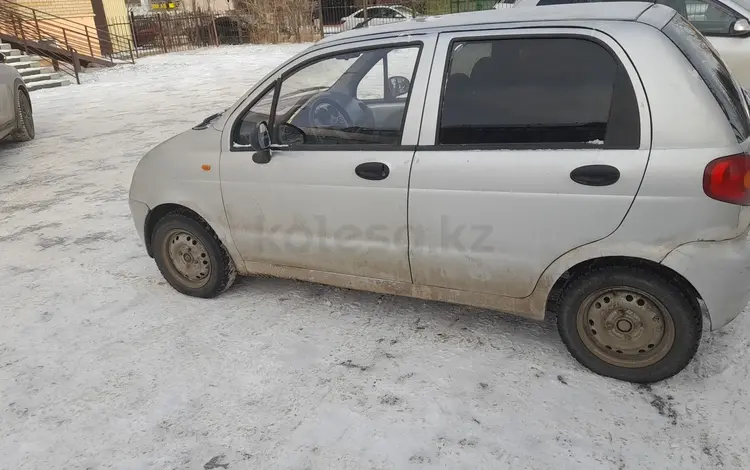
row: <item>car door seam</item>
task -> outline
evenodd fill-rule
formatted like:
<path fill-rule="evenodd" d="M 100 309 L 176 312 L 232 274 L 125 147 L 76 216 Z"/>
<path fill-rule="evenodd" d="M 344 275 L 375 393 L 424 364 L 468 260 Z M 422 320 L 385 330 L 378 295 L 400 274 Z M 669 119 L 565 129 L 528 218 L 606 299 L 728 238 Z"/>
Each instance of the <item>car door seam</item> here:
<path fill-rule="evenodd" d="M 434 44 L 427 77 L 427 85 L 424 91 L 424 99 L 422 102 L 422 107 L 418 129 L 416 134 L 417 138 L 417 142 L 412 153 L 407 184 L 407 203 L 406 224 L 407 228 L 406 232 L 407 242 L 407 261 L 409 269 L 410 278 L 412 285 L 414 282 L 414 278 L 411 263 L 411 239 L 410 210 L 411 182 L 412 172 L 418 150 L 418 145 L 421 138 L 421 132 L 425 116 L 425 111 L 430 81 L 433 71 L 433 66 L 435 61 L 437 48 L 439 41 L 439 34 L 435 34 L 433 38 Z M 404 114 L 408 115 L 408 108 Z"/>

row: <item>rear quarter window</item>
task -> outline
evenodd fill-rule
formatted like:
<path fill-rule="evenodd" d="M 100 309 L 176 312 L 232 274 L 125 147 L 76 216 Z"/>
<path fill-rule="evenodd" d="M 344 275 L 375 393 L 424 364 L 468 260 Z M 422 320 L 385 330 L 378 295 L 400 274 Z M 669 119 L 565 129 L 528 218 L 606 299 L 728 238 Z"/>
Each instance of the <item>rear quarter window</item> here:
<path fill-rule="evenodd" d="M 716 51 L 701 34 L 700 32 L 681 16 L 677 15 L 662 29 L 665 34 L 678 48 L 692 65 L 712 93 L 726 116 L 728 121 L 734 132 L 739 143 L 750 137 L 750 121 L 745 93 L 732 77 L 727 67 Z"/>

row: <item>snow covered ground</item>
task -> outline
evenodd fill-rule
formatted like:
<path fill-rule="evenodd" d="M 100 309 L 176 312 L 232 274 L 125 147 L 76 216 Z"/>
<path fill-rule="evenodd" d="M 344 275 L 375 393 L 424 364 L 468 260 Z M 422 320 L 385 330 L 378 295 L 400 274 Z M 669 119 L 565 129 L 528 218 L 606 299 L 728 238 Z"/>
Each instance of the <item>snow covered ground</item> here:
<path fill-rule="evenodd" d="M 402 469 L 667 469 L 750 468 L 750 315 L 745 314 L 722 331 L 707 335 L 693 363 L 677 377 L 649 388 L 597 377 L 580 366 L 567 354 L 552 323 L 535 323 L 478 309 L 343 290 L 282 280 L 244 278 L 217 300 L 185 298 L 167 286 L 140 245 L 128 211 L 127 192 L 136 161 L 153 145 L 227 106 L 270 69 L 301 46 L 249 46 L 159 56 L 88 75 L 84 85 L 34 92 L 37 140 L 25 145 L 0 144 L 0 468 L 5 469 Z"/>

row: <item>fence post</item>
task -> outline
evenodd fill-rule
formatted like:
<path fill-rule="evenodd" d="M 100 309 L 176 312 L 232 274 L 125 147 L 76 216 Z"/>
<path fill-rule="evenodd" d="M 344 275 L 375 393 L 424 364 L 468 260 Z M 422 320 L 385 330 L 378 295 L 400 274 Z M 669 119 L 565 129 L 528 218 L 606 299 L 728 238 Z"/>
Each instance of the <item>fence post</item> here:
<path fill-rule="evenodd" d="M 11 14 L 11 20 L 13 27 L 14 36 L 18 37 L 21 35 L 17 32 L 19 31 L 16 29 L 16 15 Z"/>
<path fill-rule="evenodd" d="M 209 17 L 211 22 L 212 28 L 214 34 L 215 46 L 219 48 L 220 44 L 218 36 L 218 32 L 216 27 L 215 18 L 213 13 L 211 13 Z"/>
<path fill-rule="evenodd" d="M 166 41 L 164 35 L 162 21 L 161 17 L 161 13 L 157 13 L 157 19 L 159 28 L 159 32 L 161 37 L 163 49 L 166 54 L 168 52 L 167 47 Z"/>
<path fill-rule="evenodd" d="M 318 17 L 320 28 L 321 39 L 325 37 L 324 23 L 323 14 L 323 9 L 322 4 L 323 0 L 317 0 L 318 10 Z"/>
<path fill-rule="evenodd" d="M 24 30 L 23 21 L 20 17 L 19 20 L 19 27 L 21 35 L 21 38 L 24 45 L 24 52 L 28 53 L 29 51 L 28 42 L 26 38 Z"/>
<path fill-rule="evenodd" d="M 129 12 L 130 27 L 132 39 L 135 51 L 136 58 L 137 56 L 138 58 L 138 49 L 139 45 L 138 45 L 136 32 L 135 25 L 135 16 L 133 11 Z"/>
<path fill-rule="evenodd" d="M 134 64 L 135 63 L 135 59 L 133 51 L 132 43 L 129 40 L 128 42 L 128 46 L 131 62 L 132 63 Z"/>
<path fill-rule="evenodd" d="M 71 53 L 71 57 L 73 65 L 74 73 L 77 84 L 81 85 L 80 84 L 79 74 L 81 68 L 78 54 L 76 50 L 71 48 L 68 49 Z"/>
<path fill-rule="evenodd" d="M 93 48 L 91 42 L 91 38 L 88 30 L 88 26 L 84 25 L 90 53 L 90 57 L 94 57 Z"/>
<path fill-rule="evenodd" d="M 33 12 L 33 17 L 37 33 L 37 38 L 40 39 L 42 38 L 38 21 L 36 13 L 36 10 L 32 10 Z"/>

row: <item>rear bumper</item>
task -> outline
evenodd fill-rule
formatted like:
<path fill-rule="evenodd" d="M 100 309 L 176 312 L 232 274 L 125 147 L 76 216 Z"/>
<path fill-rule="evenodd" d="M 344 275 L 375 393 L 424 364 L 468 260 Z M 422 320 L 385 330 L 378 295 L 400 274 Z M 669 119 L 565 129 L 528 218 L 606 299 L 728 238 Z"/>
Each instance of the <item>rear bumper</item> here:
<path fill-rule="evenodd" d="M 129 202 L 131 213 L 136 229 L 141 240 L 145 245 L 145 238 L 144 236 L 146 219 L 150 210 L 146 204 L 131 198 Z"/>
<path fill-rule="evenodd" d="M 734 239 L 716 242 L 695 242 L 682 245 L 668 254 L 662 264 L 672 269 L 686 278 L 698 292 L 706 304 L 711 322 L 711 330 L 719 329 L 729 323 L 743 311 L 750 300 L 750 244 L 747 239 L 747 232 Z"/>

